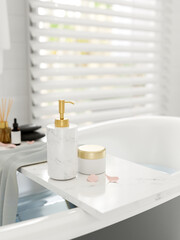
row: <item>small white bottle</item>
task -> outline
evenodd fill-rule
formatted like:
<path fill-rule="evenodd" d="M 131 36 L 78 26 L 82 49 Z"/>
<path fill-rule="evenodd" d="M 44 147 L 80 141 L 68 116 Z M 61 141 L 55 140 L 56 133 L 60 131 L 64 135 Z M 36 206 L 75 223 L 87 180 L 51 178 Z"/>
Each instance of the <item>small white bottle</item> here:
<path fill-rule="evenodd" d="M 65 107 L 65 103 L 70 103 L 75 104 L 72 102 L 63 100 L 59 100 L 59 107 L 60 119 L 56 119 L 54 124 L 49 124 L 47 127 L 47 153 L 48 171 L 49 177 L 58 180 L 66 180 L 70 179 L 75 178 L 78 171 L 77 145 L 77 125 L 73 124 L 69 124 L 69 120 L 64 118 Z"/>
<path fill-rule="evenodd" d="M 17 120 L 15 117 L 13 125 L 13 129 L 11 131 L 11 143 L 18 146 L 19 145 L 21 144 L 21 132 L 18 126 Z"/>

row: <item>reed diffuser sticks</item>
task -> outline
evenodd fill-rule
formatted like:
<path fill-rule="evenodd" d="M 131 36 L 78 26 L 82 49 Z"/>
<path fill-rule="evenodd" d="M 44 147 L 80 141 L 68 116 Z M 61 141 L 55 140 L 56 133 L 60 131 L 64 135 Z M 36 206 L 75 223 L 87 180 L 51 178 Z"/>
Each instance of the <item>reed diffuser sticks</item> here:
<path fill-rule="evenodd" d="M 13 103 L 13 100 L 11 99 L 9 99 L 8 104 L 6 118 L 6 122 L 8 119 L 8 117 Z"/>
<path fill-rule="evenodd" d="M 8 104 L 7 105 L 7 101 L 6 97 L 4 100 L 2 97 L 0 107 L 0 121 L 3 122 L 8 120 L 8 118 L 13 102 L 13 100 L 11 99 L 8 100 Z"/>
<path fill-rule="evenodd" d="M 6 143 L 10 143 L 11 139 L 11 130 L 8 126 L 8 117 L 11 110 L 12 104 L 13 104 L 13 100 L 12 99 L 8 99 L 8 102 L 6 98 L 1 98 L 0 107 L 0 142 Z"/>

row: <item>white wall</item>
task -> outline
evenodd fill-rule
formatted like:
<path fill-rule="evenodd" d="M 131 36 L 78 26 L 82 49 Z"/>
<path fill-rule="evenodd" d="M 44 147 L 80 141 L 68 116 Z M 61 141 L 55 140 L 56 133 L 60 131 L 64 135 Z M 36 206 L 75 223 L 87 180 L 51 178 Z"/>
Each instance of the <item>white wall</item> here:
<path fill-rule="evenodd" d="M 178 0 L 173 0 L 172 19 L 172 27 L 171 46 L 170 66 L 169 92 L 169 100 L 168 111 L 168 115 L 175 116 L 180 116 L 180 13 L 180 1 Z"/>
<path fill-rule="evenodd" d="M 10 97 L 14 99 L 14 101 L 9 119 L 9 123 L 11 123 L 14 117 L 17 117 L 19 124 L 28 123 L 30 118 L 29 109 L 29 96 L 28 83 L 27 60 L 27 45 L 26 41 L 27 37 L 26 16 L 26 0 L 7 0 L 8 13 L 10 29 L 11 49 L 5 52 L 4 59 L 4 66 L 3 73 L 0 77 L 0 97 Z"/>

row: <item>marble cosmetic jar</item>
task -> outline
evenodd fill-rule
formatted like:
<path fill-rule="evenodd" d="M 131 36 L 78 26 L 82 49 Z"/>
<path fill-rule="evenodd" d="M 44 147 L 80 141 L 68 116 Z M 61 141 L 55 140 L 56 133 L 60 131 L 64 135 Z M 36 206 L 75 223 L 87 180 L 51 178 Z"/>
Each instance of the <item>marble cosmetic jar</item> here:
<path fill-rule="evenodd" d="M 78 147 L 79 167 L 79 172 L 83 174 L 100 174 L 105 172 L 106 164 L 106 151 L 105 147 L 97 145 L 83 145 Z"/>

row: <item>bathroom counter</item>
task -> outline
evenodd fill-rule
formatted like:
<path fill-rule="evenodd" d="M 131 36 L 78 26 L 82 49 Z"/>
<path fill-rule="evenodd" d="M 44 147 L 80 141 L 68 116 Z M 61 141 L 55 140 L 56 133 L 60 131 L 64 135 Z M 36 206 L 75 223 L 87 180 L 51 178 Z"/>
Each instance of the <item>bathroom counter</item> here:
<path fill-rule="evenodd" d="M 128 161 L 113 156 L 107 155 L 107 163 L 106 174 L 110 176 L 118 176 L 120 180 L 116 183 L 110 183 L 105 174 L 98 175 L 99 180 L 95 183 L 91 183 L 87 181 L 87 175 L 80 174 L 74 179 L 66 181 L 59 181 L 48 178 L 47 163 L 39 164 L 20 168 L 21 173 L 48 189 L 60 195 L 67 200 L 90 214 L 96 218 L 101 219 L 107 217 L 111 219 L 115 222 L 123 220 L 159 205 L 179 195 L 180 191 L 180 185 L 177 179 L 179 175 L 173 174 L 172 175 L 156 170 Z"/>

